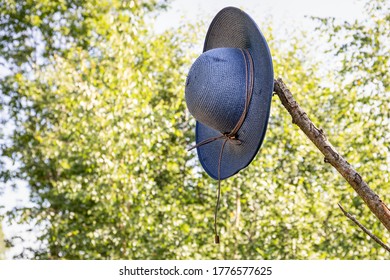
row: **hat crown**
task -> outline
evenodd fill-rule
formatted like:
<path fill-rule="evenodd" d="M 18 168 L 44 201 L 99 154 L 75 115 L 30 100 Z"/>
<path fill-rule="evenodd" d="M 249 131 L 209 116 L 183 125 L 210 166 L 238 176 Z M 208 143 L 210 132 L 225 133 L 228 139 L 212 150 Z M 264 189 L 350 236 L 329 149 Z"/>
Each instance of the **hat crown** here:
<path fill-rule="evenodd" d="M 189 72 L 186 83 L 185 94 L 188 109 L 193 116 L 200 122 L 222 133 L 226 133 L 231 132 L 241 117 L 245 104 L 247 75 L 246 72 L 246 64 L 241 50 L 236 48 L 216 48 L 203 53 L 193 64 Z"/>

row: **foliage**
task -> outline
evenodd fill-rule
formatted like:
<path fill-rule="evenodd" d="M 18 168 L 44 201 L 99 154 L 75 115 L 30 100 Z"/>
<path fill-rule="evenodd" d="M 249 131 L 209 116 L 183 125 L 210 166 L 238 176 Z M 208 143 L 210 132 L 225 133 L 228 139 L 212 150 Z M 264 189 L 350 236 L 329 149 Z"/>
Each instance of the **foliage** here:
<path fill-rule="evenodd" d="M 194 121 L 185 109 L 184 86 L 185 75 L 194 56 L 192 52 L 194 39 L 202 41 L 198 27 L 182 27 L 159 34 L 152 33 L 149 19 L 166 4 L 155 1 L 37 1 L 24 1 L 2 1 L 0 20 L 3 29 L 0 53 L 12 72 L 1 81 L 3 103 L 16 127 L 8 144 L 4 144 L 0 154 L 21 164 L 17 171 L 0 173 L 4 181 L 18 179 L 26 180 L 30 186 L 33 205 L 7 213 L 11 222 L 23 222 L 41 230 L 38 236 L 41 246 L 33 255 L 39 259 L 251 259 L 387 258 L 386 253 L 346 220 L 336 206 L 339 201 L 382 238 L 388 237 L 351 189 L 332 168 L 324 163 L 318 152 L 292 123 L 278 99 L 273 100 L 269 129 L 260 153 L 248 168 L 233 178 L 222 182 L 222 198 L 219 222 L 221 226 L 221 245 L 214 246 L 212 230 L 216 183 L 202 172 L 194 153 L 187 153 L 186 148 L 192 144 Z M 388 168 L 388 142 L 377 140 L 389 131 L 378 126 L 390 118 L 380 113 L 370 114 L 359 105 L 365 100 L 356 86 L 347 87 L 330 74 L 328 78 L 333 84 L 333 88 L 319 87 L 321 81 L 316 73 L 321 65 L 314 63 L 307 55 L 311 38 L 296 39 L 304 34 L 296 34 L 286 41 L 273 38 L 272 29 L 263 24 L 274 58 L 275 72 L 283 77 L 311 118 L 327 132 L 329 138 L 359 171 L 368 182 L 386 201 L 390 201 L 388 175 L 383 168 Z M 381 99 L 383 108 L 389 105 L 388 100 Z"/>
<path fill-rule="evenodd" d="M 191 171 L 185 164 L 191 156 L 185 152 L 185 146 L 190 140 L 184 104 L 182 96 L 183 64 L 188 61 L 188 54 L 183 52 L 179 31 L 175 34 L 171 31 L 158 35 L 149 34 L 144 21 L 145 9 L 132 0 L 127 6 L 119 1 L 108 9 L 96 7 L 96 1 L 85 1 L 78 4 L 81 10 L 90 9 L 100 12 L 95 15 L 97 24 L 91 24 L 91 32 L 80 32 L 70 37 L 75 43 L 69 45 L 65 51 L 52 48 L 50 44 L 45 42 L 46 63 L 31 61 L 31 68 L 6 77 L 2 86 L 3 94 L 9 98 L 8 105 L 17 128 L 12 136 L 12 145 L 3 150 L 3 155 L 21 161 L 22 167 L 12 177 L 26 179 L 31 187 L 31 199 L 36 206 L 16 210 L 11 217 L 43 227 L 41 236 L 42 252 L 36 252 L 36 258 L 140 258 L 148 256 L 152 258 L 173 257 L 166 253 L 173 242 L 174 235 L 170 234 L 178 225 L 175 219 L 184 213 L 185 204 L 177 205 L 178 201 L 190 201 L 193 194 L 175 186 Z M 96 28 L 109 35 L 100 39 L 94 36 Z M 25 60 L 33 59 L 27 55 Z M 9 63 L 14 63 L 12 56 Z"/>
<path fill-rule="evenodd" d="M 5 259 L 5 253 L 6 249 L 4 239 L 4 234 L 2 229 L 2 225 L 0 222 L 0 260 Z"/>
<path fill-rule="evenodd" d="M 339 92 L 342 95 L 334 128 L 341 137 L 337 144 L 345 147 L 343 152 L 347 159 L 364 174 L 364 178 L 368 183 L 380 196 L 385 203 L 390 204 L 390 115 L 389 111 L 390 101 L 390 76 L 388 70 L 390 66 L 390 41 L 389 37 L 390 23 L 390 2 L 381 0 L 366 1 L 365 8 L 366 18 L 362 21 L 357 20 L 353 23 L 339 22 L 334 19 L 323 19 L 319 29 L 323 35 L 329 42 L 328 52 L 336 56 L 338 68 L 331 78 L 339 80 L 341 85 Z M 356 207 L 355 216 L 367 218 L 366 224 L 386 240 L 390 238 L 379 222 L 375 220 L 365 207 L 359 206 L 362 202 L 354 198 Z M 336 98 L 329 103 L 330 107 L 335 105 Z"/>

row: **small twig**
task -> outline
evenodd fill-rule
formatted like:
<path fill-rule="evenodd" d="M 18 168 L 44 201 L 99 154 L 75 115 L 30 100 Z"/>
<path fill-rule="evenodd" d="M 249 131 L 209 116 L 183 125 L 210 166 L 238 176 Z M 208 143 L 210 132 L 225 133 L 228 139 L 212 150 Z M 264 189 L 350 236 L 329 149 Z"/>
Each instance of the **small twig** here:
<path fill-rule="evenodd" d="M 365 227 L 354 217 L 349 213 L 344 210 L 344 209 L 339 202 L 338 204 L 339 208 L 340 208 L 344 215 L 352 221 L 358 226 L 368 235 L 377 243 L 390 253 L 390 247 L 388 246 L 383 242 L 376 236 Z"/>

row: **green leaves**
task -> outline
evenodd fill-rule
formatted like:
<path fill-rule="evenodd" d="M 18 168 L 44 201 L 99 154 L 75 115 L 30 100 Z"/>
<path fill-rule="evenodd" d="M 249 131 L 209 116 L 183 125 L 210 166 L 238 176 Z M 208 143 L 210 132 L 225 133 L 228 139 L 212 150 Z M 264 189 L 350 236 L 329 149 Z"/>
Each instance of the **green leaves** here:
<path fill-rule="evenodd" d="M 5 253 L 6 249 L 4 239 L 4 235 L 2 230 L 2 226 L 0 223 L 0 260 L 6 259 L 5 258 Z"/>

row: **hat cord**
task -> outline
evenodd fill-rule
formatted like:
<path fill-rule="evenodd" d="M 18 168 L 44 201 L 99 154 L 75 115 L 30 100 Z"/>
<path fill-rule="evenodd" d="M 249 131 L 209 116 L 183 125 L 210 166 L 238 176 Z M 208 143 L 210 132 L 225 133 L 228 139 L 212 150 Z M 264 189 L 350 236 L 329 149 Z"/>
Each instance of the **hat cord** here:
<path fill-rule="evenodd" d="M 218 163 L 218 180 L 217 197 L 217 201 L 214 214 L 214 223 L 215 243 L 219 245 L 220 241 L 217 228 L 217 217 L 220 203 L 221 187 L 221 167 L 223 152 L 227 141 L 229 141 L 236 145 L 241 145 L 242 141 L 237 138 L 237 133 L 241 127 L 246 117 L 253 91 L 254 73 L 253 61 L 249 51 L 246 49 L 240 49 L 243 55 L 246 67 L 245 66 L 246 84 L 246 98 L 243 112 L 234 128 L 228 133 L 223 133 L 219 136 L 211 137 L 202 141 L 188 149 L 188 151 L 215 141 L 220 139 L 224 139 L 221 148 Z M 248 63 L 249 65 L 249 76 L 248 73 Z"/>

